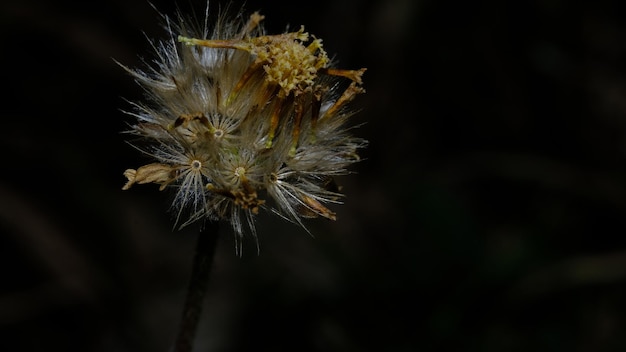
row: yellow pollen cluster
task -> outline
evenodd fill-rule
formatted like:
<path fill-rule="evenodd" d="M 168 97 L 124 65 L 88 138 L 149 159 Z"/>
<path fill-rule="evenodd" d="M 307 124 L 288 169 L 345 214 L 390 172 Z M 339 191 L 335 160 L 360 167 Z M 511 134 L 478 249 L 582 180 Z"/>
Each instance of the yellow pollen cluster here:
<path fill-rule="evenodd" d="M 268 83 L 277 84 L 282 89 L 277 93 L 279 97 L 283 98 L 291 94 L 298 95 L 302 93 L 311 91 L 319 70 L 327 68 L 329 61 L 327 54 L 323 48 L 321 39 L 313 39 L 306 47 L 304 43 L 309 42 L 309 33 L 305 32 L 303 25 L 298 32 L 287 33 L 276 35 L 262 36 L 244 39 L 226 40 L 206 40 L 179 36 L 178 40 L 188 45 L 196 45 L 214 48 L 228 48 L 246 51 L 256 57 L 255 63 L 250 68 L 250 73 L 243 77 L 250 77 L 251 73 L 257 68 L 263 67 L 265 74 L 265 79 Z M 262 15 L 254 14 L 250 23 L 258 23 L 254 21 L 262 19 Z"/>
<path fill-rule="evenodd" d="M 306 47 L 302 44 L 309 40 L 309 34 L 304 31 L 304 26 L 299 31 L 280 35 L 259 37 L 252 39 L 251 53 L 257 56 L 256 63 L 264 63 L 263 67 L 267 75 L 266 81 L 278 84 L 281 88 L 279 95 L 288 96 L 293 90 L 296 95 L 312 87 L 319 68 L 325 68 L 329 60 L 326 53 L 323 49 L 320 39 L 315 39 Z"/>

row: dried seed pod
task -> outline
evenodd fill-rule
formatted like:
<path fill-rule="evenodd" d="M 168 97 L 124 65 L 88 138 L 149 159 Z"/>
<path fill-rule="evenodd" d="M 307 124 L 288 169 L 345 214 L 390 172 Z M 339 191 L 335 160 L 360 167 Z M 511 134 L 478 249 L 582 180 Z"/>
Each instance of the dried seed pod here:
<path fill-rule="evenodd" d="M 361 78 L 366 69 L 346 70 L 334 68 L 323 48 L 322 41 L 310 35 L 301 27 L 299 31 L 267 36 L 261 25 L 264 16 L 254 12 L 247 22 L 229 21 L 222 17 L 209 34 L 209 27 L 195 31 L 182 19 L 175 25 L 165 16 L 169 38 L 153 43 L 157 53 L 155 64 L 146 71 L 124 67 L 145 90 L 147 103 L 135 102 L 135 111 L 129 113 L 138 120 L 131 130 L 149 145 L 143 150 L 154 158 L 155 162 L 124 172 L 128 180 L 123 189 L 129 189 L 133 184 L 155 183 L 160 185 L 160 189 L 173 188 L 176 194 L 173 206 L 177 211 L 177 221 L 183 226 L 200 219 L 229 220 L 238 236 L 242 238 L 244 221 L 255 236 L 254 216 L 262 209 L 268 209 L 303 226 L 302 218 L 321 216 L 335 221 L 336 215 L 324 203 L 339 203 L 342 195 L 337 187 L 328 188 L 334 176 L 346 174 L 348 166 L 358 161 L 357 150 L 365 146 L 365 141 L 350 134 L 345 122 L 353 113 L 345 108 L 355 96 L 364 92 Z M 339 90 L 341 79 L 349 82 L 347 90 Z"/>

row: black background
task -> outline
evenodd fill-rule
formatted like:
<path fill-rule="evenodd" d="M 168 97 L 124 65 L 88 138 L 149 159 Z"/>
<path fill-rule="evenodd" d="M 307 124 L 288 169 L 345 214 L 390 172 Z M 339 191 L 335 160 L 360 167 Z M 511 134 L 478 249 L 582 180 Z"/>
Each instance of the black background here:
<path fill-rule="evenodd" d="M 354 124 L 366 123 L 354 133 L 371 141 L 355 174 L 339 179 L 347 196 L 335 222 L 316 220 L 307 222 L 314 236 L 268 213 L 258 218 L 260 256 L 252 239 L 246 240 L 243 257 L 235 256 L 233 237 L 223 228 L 198 336 L 196 351 L 611 351 L 626 350 L 626 6 L 615 2 L 529 1 L 323 0 L 303 2 L 247 1 L 246 11 L 261 10 L 270 34 L 302 26 L 320 38 L 342 68 L 369 68 L 364 77 L 367 93 L 356 99 Z M 1 163 L 0 190 L 0 351 L 168 351 L 175 336 L 190 270 L 197 228 L 173 231 L 168 194 L 150 185 L 122 192 L 123 171 L 145 161 L 120 134 L 132 120 L 119 110 L 129 108 L 124 99 L 141 100 L 141 90 L 113 59 L 135 68 L 153 53 L 142 31 L 150 38 L 164 38 L 156 12 L 146 1 L 75 1 L 11 0 L 0 3 Z M 179 2 L 184 12 L 204 12 L 204 2 Z M 171 1 L 153 1 L 160 11 L 172 15 L 177 6 Z M 216 15 L 220 2 L 211 2 L 211 13 Z"/>

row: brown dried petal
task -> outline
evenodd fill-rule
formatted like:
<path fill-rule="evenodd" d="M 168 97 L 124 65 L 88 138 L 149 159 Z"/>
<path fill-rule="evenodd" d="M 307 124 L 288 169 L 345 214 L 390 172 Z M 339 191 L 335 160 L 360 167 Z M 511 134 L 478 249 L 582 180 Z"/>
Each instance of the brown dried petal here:
<path fill-rule="evenodd" d="M 175 171 L 171 166 L 158 163 L 154 163 L 142 166 L 136 170 L 132 169 L 128 169 L 124 172 L 124 176 L 128 178 L 128 182 L 123 186 L 122 190 L 127 190 L 135 183 L 139 184 L 154 183 L 161 185 L 159 190 L 163 190 L 168 184 L 175 180 Z"/>

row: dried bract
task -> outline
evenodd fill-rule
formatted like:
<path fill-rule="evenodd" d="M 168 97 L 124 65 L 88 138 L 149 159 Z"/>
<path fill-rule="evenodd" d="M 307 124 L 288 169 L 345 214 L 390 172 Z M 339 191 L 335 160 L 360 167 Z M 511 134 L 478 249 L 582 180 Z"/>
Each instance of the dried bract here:
<path fill-rule="evenodd" d="M 161 190 L 171 188 L 175 190 L 174 209 L 182 226 L 201 219 L 229 220 L 239 237 L 243 236 L 243 222 L 255 235 L 254 216 L 262 209 L 268 209 L 303 226 L 301 218 L 320 217 L 335 220 L 336 216 L 325 204 L 339 203 L 342 196 L 337 187 L 331 187 L 335 176 L 346 174 L 349 165 L 358 161 L 357 151 L 365 145 L 365 141 L 350 135 L 345 121 L 353 114 L 346 106 L 356 95 L 364 92 L 361 78 L 366 69 L 348 70 L 333 68 L 321 40 L 312 36 L 301 27 L 298 31 L 266 36 L 261 25 L 264 16 L 254 12 L 247 22 L 228 22 L 221 18 L 209 36 L 209 30 L 194 31 L 181 19 L 177 25 L 168 24 L 169 40 L 154 42 L 157 58 L 147 71 L 127 69 L 146 92 L 147 103 L 134 103 L 135 110 L 129 113 L 137 119 L 131 131 L 147 144 L 132 143 L 153 157 L 155 162 L 123 172 L 128 180 L 123 189 L 128 189 L 135 184 L 156 183 Z"/>

